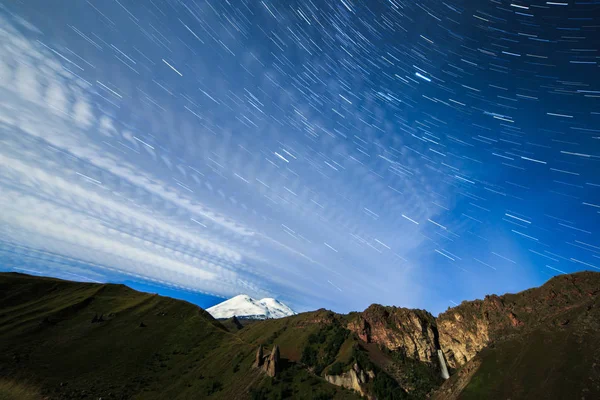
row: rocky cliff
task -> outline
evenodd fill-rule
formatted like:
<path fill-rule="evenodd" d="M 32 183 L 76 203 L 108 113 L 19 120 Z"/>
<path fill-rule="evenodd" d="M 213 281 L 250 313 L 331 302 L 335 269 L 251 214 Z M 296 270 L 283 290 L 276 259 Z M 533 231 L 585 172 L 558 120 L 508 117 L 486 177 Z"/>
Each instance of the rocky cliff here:
<path fill-rule="evenodd" d="M 374 304 L 362 312 L 349 314 L 346 328 L 357 335 L 363 342 L 379 344 L 392 351 L 401 351 L 408 357 L 419 361 L 438 364 L 437 350 L 441 349 L 449 367 L 455 369 L 463 365 L 489 344 L 503 337 L 533 328 L 549 318 L 571 308 L 575 307 L 600 293 L 600 284 L 597 273 L 589 272 L 582 272 L 577 274 L 558 276 L 551 279 L 541 287 L 527 290 L 516 294 L 494 295 L 486 296 L 483 300 L 465 301 L 460 305 L 449 309 L 436 318 L 426 311 L 384 306 Z"/>
<path fill-rule="evenodd" d="M 436 362 L 437 358 L 436 352 L 438 345 L 437 332 L 435 319 L 428 311 L 384 306 L 374 304 L 361 313 L 351 314 L 346 328 L 357 335 L 360 339 L 367 343 L 377 343 L 393 351 L 401 351 L 408 357 L 428 363 Z"/>
<path fill-rule="evenodd" d="M 218 399 L 293 397 L 295 393 L 307 393 L 306 398 L 355 399 L 358 393 L 378 398 L 443 399 L 600 399 L 600 273 L 582 272 L 551 279 L 541 287 L 514 294 L 488 296 L 482 300 L 464 302 L 435 318 L 425 311 L 374 305 L 359 313 L 340 315 L 323 309 L 280 319 L 258 321 L 239 329 L 227 329 L 203 310 L 186 302 L 138 292 L 121 285 L 83 283 L 9 273 L 0 275 L 0 375 L 14 382 L 23 382 L 35 375 L 34 388 L 42 394 L 36 398 L 50 397 L 60 399 L 111 397 L 118 392 L 124 399 L 142 396 L 149 399 L 207 397 Z M 437 351 L 440 347 L 451 370 L 451 378 L 443 383 Z M 343 390 L 335 385 L 355 389 Z"/>
<path fill-rule="evenodd" d="M 370 400 L 375 397 L 368 393 L 368 390 L 365 385 L 376 376 L 373 371 L 367 371 L 366 373 L 355 363 L 352 368 L 348 371 L 338 375 L 325 375 L 325 379 L 330 383 L 358 392 L 362 396 L 366 397 Z"/>
<path fill-rule="evenodd" d="M 582 272 L 577 274 L 556 276 L 540 287 L 527 290 L 516 294 L 494 295 L 486 296 L 484 300 L 467 301 L 439 315 L 436 320 L 440 346 L 450 367 L 457 368 L 473 358 L 476 354 L 493 341 L 524 331 L 531 330 L 541 323 L 583 303 L 600 294 L 600 285 L 598 274 L 591 272 Z M 556 321 L 557 325 L 568 321 Z"/>

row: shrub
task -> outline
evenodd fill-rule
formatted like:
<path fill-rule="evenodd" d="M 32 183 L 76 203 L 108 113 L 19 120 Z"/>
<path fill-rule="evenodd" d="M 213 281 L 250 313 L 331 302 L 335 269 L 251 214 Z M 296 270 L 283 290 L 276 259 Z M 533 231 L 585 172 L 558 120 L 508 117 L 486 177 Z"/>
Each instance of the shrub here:
<path fill-rule="evenodd" d="M 303 350 L 301 361 L 306 364 L 313 367 L 315 374 L 320 375 L 327 366 L 334 362 L 340 348 L 350 332 L 337 324 L 331 324 L 310 335 L 308 339 L 308 343 Z"/>
<path fill-rule="evenodd" d="M 208 386 L 207 391 L 207 395 L 210 395 L 222 390 L 223 386 L 221 382 L 217 381 L 212 381 Z"/>
<path fill-rule="evenodd" d="M 314 366 L 317 362 L 317 351 L 312 346 L 308 345 L 303 349 L 303 350 L 301 358 L 301 362 L 305 364 L 310 366 Z"/>
<path fill-rule="evenodd" d="M 251 390 L 251 400 L 268 400 L 268 392 L 265 388 L 261 388 L 259 389 L 255 389 Z"/>
<path fill-rule="evenodd" d="M 379 371 L 376 375 L 373 382 L 373 391 L 376 396 L 378 400 L 395 400 L 408 399 L 409 397 L 394 379 L 382 371 Z"/>
<path fill-rule="evenodd" d="M 327 372 L 331 375 L 339 375 L 343 373 L 343 364 L 340 362 L 336 362 L 329 368 L 329 372 Z"/>
<path fill-rule="evenodd" d="M 365 353 L 361 348 L 360 345 L 356 345 L 353 349 L 352 353 L 352 357 L 353 361 L 359 365 L 363 370 L 376 370 L 374 365 Z"/>

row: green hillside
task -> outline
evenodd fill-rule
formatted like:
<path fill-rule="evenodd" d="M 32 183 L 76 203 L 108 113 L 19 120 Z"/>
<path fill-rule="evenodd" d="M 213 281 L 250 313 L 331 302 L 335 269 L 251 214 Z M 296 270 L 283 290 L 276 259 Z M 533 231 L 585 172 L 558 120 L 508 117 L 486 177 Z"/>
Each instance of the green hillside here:
<path fill-rule="evenodd" d="M 262 398 L 275 398 L 293 395 L 299 398 L 326 398 L 347 399 L 358 398 L 349 391 L 336 387 L 290 363 L 280 378 L 270 378 L 252 367 L 257 346 L 229 332 L 206 312 L 192 304 L 156 295 L 137 292 L 122 285 L 81 283 L 9 273 L 0 275 L 0 376 L 4 377 L 0 387 L 0 398 L 10 398 L 7 393 L 29 390 L 51 399 L 99 398 L 108 399 L 193 399 L 204 398 L 227 399 Z"/>
<path fill-rule="evenodd" d="M 510 335 L 494 343 L 483 350 L 445 383 L 435 398 L 439 400 L 462 399 L 466 400 L 489 399 L 566 399 L 591 400 L 600 399 L 600 301 L 595 297 L 590 296 L 589 302 L 550 315 L 541 323 L 531 330 L 519 335 Z"/>
<path fill-rule="evenodd" d="M 582 272 L 553 278 L 541 287 L 515 294 L 486 296 L 484 300 L 464 302 L 435 318 L 425 311 L 375 305 L 362 312 L 341 315 L 323 309 L 279 319 L 255 321 L 233 319 L 217 321 L 205 311 L 187 302 L 135 291 L 123 285 L 82 283 L 11 273 L 0 273 L 0 400 L 67 399 L 249 399 L 253 400 L 296 399 L 360 399 L 360 393 L 370 400 L 467 399 L 599 399 L 600 392 L 600 273 Z M 442 381 L 438 359 L 438 348 L 454 363 L 450 379 Z M 254 366 L 259 347 L 264 353 L 258 366 Z M 279 350 L 278 357 L 269 354 L 276 344 Z M 273 364 L 264 362 L 273 356 Z"/>

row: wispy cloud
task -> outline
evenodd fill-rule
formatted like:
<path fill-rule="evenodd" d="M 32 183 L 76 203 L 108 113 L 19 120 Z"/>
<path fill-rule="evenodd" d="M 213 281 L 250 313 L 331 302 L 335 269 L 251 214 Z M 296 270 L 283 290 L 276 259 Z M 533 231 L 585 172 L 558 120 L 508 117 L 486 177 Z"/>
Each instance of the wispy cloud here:
<path fill-rule="evenodd" d="M 35 33 L 9 18 L 0 18 L 0 162 L 1 252 L 20 251 L 23 257 L 41 251 L 68 261 L 45 263 L 48 274 L 66 273 L 100 280 L 114 273 L 225 297 L 244 292 L 255 296 L 282 295 L 299 308 L 325 304 L 359 308 L 378 295 L 381 301 L 414 304 L 421 294 L 413 279 L 415 265 L 408 255 L 426 240 L 423 227 L 408 222 L 402 215 L 421 222 L 434 217 L 439 210 L 431 204 L 433 189 L 444 192 L 444 184 L 432 185 L 420 159 L 404 147 L 397 137 L 381 138 L 373 125 L 362 126 L 360 136 L 346 141 L 328 129 L 321 115 L 308 107 L 296 106 L 282 98 L 279 104 L 291 113 L 289 123 L 318 132 L 307 136 L 309 140 L 282 139 L 275 122 L 256 112 L 252 119 L 245 117 L 248 105 L 239 100 L 244 96 L 256 101 L 242 89 L 231 99 L 231 122 L 200 112 L 189 102 L 182 108 L 157 96 L 171 96 L 164 85 L 144 82 L 135 87 L 121 88 L 98 75 L 97 79 L 82 72 L 88 65 L 80 65 Z M 364 120 L 383 111 L 375 104 L 353 117 Z M 222 104 L 207 94 L 201 98 L 213 106 Z M 395 178 L 383 180 L 380 176 L 391 172 Z M 259 143 L 252 140 L 257 134 L 263 135 Z M 247 133 L 234 135 L 242 126 Z M 378 129 L 395 129 L 384 124 Z"/>

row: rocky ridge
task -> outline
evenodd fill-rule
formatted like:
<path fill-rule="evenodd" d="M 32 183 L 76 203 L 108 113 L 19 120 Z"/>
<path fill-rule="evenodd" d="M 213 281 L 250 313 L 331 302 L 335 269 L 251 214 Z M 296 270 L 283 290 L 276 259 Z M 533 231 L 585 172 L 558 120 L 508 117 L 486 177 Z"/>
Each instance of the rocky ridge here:
<path fill-rule="evenodd" d="M 514 294 L 496 295 L 488 295 L 483 300 L 465 301 L 458 306 L 449 309 L 436 318 L 427 311 L 385 306 L 374 304 L 362 312 L 350 314 L 346 328 L 357 335 L 365 343 L 376 343 L 392 351 L 401 351 L 408 357 L 427 363 L 438 363 L 437 350 L 441 348 L 449 367 L 455 369 L 463 365 L 494 340 L 528 329 L 569 308 L 575 307 L 600 293 L 600 287 L 597 274 L 590 272 L 579 273 L 554 277 L 542 286 Z"/>
<path fill-rule="evenodd" d="M 450 308 L 436 318 L 427 311 L 377 305 L 371 305 L 365 311 L 348 315 L 345 327 L 365 343 L 374 343 L 393 352 L 401 352 L 408 358 L 429 364 L 441 372 L 439 349 L 452 373 L 459 372 L 450 386 L 443 386 L 447 392 L 460 393 L 469 382 L 481 362 L 475 358 L 481 351 L 497 342 L 506 340 L 537 329 L 542 325 L 567 326 L 571 321 L 564 318 L 565 312 L 589 303 L 600 293 L 600 275 L 593 272 L 582 272 L 575 274 L 554 277 L 542 286 L 514 294 L 488 295 L 483 300 L 465 301 L 457 307 Z M 364 389 L 369 377 L 353 368 L 340 375 L 325 375 L 326 380 L 330 383 L 352 389 L 364 396 L 370 396 Z"/>
<path fill-rule="evenodd" d="M 439 344 L 450 367 L 457 368 L 463 365 L 491 342 L 513 334 L 528 330 L 562 312 L 589 300 L 600 293 L 600 284 L 597 274 L 590 272 L 583 272 L 575 274 L 554 277 L 541 287 L 530 289 L 516 294 L 494 295 L 486 296 L 484 300 L 467 301 L 439 315 L 435 322 L 439 333 Z M 567 321 L 556 321 L 557 325 Z"/>
<path fill-rule="evenodd" d="M 377 304 L 373 304 L 361 313 L 355 313 L 351 318 L 346 328 L 357 335 L 361 340 L 367 343 L 376 343 L 383 346 L 392 351 L 401 351 L 408 357 L 421 361 L 431 363 L 437 360 L 437 351 L 438 343 L 435 319 L 429 312 L 422 310 L 414 310 L 403 308 L 382 306 Z"/>

